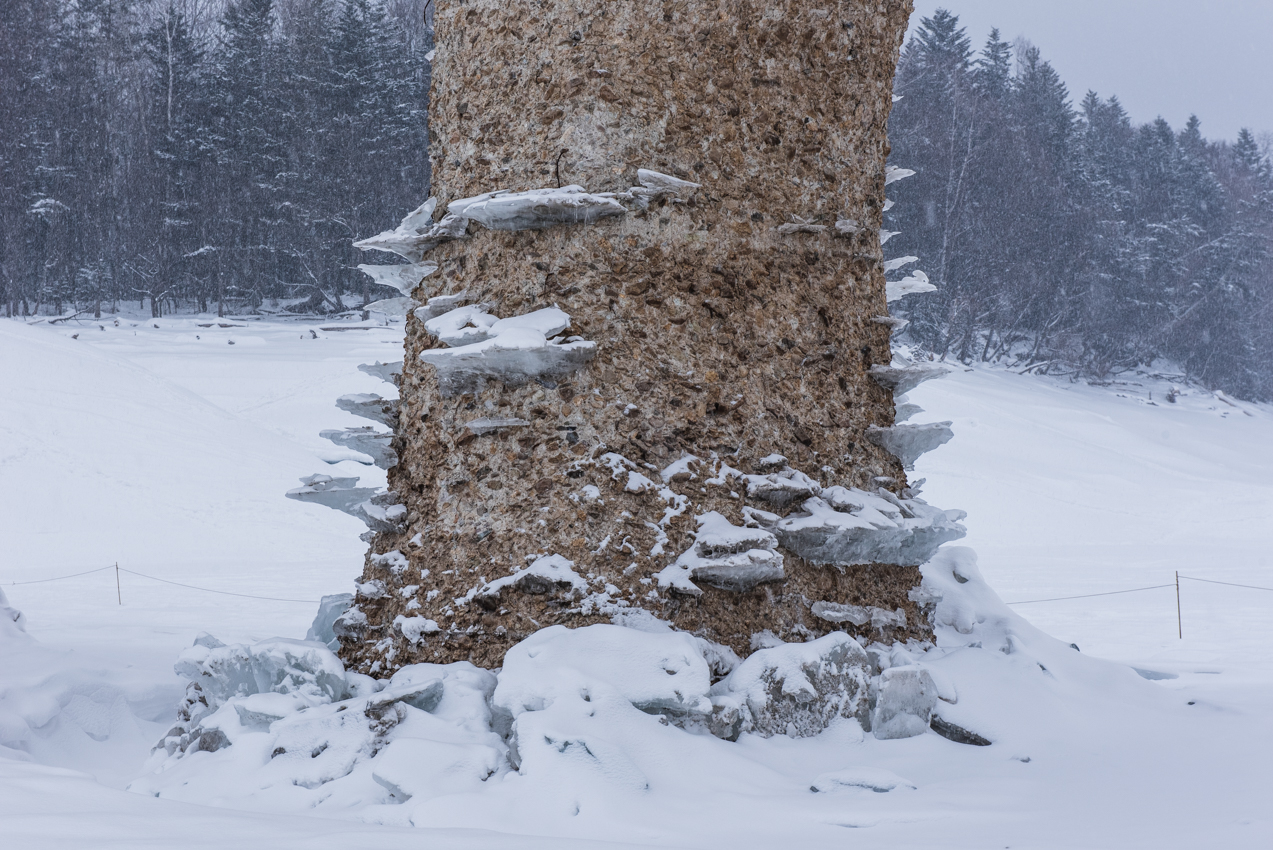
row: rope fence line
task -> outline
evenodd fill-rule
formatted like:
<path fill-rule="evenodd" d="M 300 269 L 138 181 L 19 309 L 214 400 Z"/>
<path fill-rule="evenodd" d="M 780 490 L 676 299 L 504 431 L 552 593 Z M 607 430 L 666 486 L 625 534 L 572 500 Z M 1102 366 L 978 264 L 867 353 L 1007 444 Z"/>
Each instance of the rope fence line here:
<path fill-rule="evenodd" d="M 115 564 L 64 576 L 19 582 L 9 582 L 7 586 L 21 586 L 60 581 L 111 570 L 115 570 L 117 574 L 124 573 L 166 584 L 207 593 L 268 601 L 276 601 L 303 604 L 319 604 L 318 600 L 299 599 L 254 595 L 206 588 L 165 579 L 131 570 Z M 1249 589 L 1273 592 L 1273 587 L 1266 587 L 1214 580 L 1182 575 L 1177 575 L 1177 582 L 1114 591 L 1030 600 L 1024 600 L 1004 603 L 1010 606 L 1014 605 L 1033 604 L 1126 594 L 1174 587 L 1178 588 L 1178 580 L 1186 580 Z"/>
<path fill-rule="evenodd" d="M 319 604 L 319 600 L 298 599 L 264 596 L 232 592 L 196 586 L 157 577 L 142 573 L 113 564 L 107 566 L 69 575 L 37 580 L 18 582 L 8 582 L 6 586 L 20 586 L 59 581 L 70 579 L 111 570 L 116 572 L 118 592 L 118 576 L 121 572 L 150 580 L 193 590 L 215 594 L 270 601 L 276 601 L 315 605 Z M 122 605 L 122 596 L 119 601 Z"/>
<path fill-rule="evenodd" d="M 1131 589 L 1098 593 L 1072 596 L 1010 602 L 1004 604 L 1011 605 L 1032 604 L 1036 603 L 1069 600 L 1130 593 L 1172 587 L 1176 586 L 1173 584 L 1157 585 Z"/>
<path fill-rule="evenodd" d="M 1212 580 L 1198 578 L 1182 575 L 1178 578 L 1188 580 L 1229 586 L 1243 588 L 1260 590 L 1273 592 L 1273 588 L 1267 587 L 1257 586 Z"/>
<path fill-rule="evenodd" d="M 114 569 L 113 565 L 64 576 L 38 580 L 19 582 L 10 582 L 8 586 L 18 586 L 59 581 L 108 570 Z"/>

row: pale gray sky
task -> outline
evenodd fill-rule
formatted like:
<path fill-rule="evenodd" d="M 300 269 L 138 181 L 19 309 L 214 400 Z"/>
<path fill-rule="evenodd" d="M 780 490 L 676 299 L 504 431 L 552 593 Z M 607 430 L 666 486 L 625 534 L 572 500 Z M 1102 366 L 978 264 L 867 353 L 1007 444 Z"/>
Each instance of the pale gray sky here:
<path fill-rule="evenodd" d="M 959 15 L 977 51 L 995 25 L 1006 42 L 1024 36 L 1031 40 L 1065 80 L 1076 104 L 1089 88 L 1103 96 L 1117 95 L 1137 124 L 1163 116 L 1178 130 L 1193 112 L 1200 117 L 1205 137 L 1233 139 L 1244 125 L 1258 134 L 1273 132 L 1273 0 L 995 0 L 916 0 L 911 26 L 940 7 Z"/>

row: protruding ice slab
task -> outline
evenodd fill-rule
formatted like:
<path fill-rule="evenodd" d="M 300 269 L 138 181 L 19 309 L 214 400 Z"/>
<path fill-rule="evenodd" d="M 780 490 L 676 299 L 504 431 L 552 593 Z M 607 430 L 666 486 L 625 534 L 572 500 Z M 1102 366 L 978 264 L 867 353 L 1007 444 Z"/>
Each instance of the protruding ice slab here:
<path fill-rule="evenodd" d="M 869 371 L 870 377 L 879 384 L 890 390 L 897 396 L 907 393 L 926 381 L 944 376 L 948 371 L 944 366 L 920 362 L 912 364 L 873 365 Z"/>
<path fill-rule="evenodd" d="M 918 499 L 900 499 L 884 489 L 875 493 L 836 486 L 824 489 L 820 496 L 806 500 L 798 510 L 785 517 L 754 510 L 747 511 L 750 519 L 774 534 L 782 546 L 812 563 L 828 565 L 857 565 L 874 563 L 915 566 L 925 563 L 943 543 L 963 537 L 967 531 L 958 523 L 967 515 L 962 511 L 937 509 Z"/>
<path fill-rule="evenodd" d="M 387 399 L 375 394 L 360 393 L 344 395 L 338 398 L 336 403 L 337 407 L 353 414 L 379 423 L 396 430 L 398 422 L 399 400 Z"/>
<path fill-rule="evenodd" d="M 334 478 L 328 475 L 318 474 L 301 479 L 302 487 L 288 491 L 285 495 L 295 500 L 317 504 L 347 513 L 364 521 L 372 531 L 387 532 L 400 531 L 406 516 L 406 508 L 397 502 L 397 495 L 391 491 L 356 487 L 358 478 Z"/>
<path fill-rule="evenodd" d="M 916 256 L 904 256 L 884 261 L 884 269 L 886 273 L 902 268 L 913 263 L 918 262 L 919 258 Z"/>
<path fill-rule="evenodd" d="M 386 470 L 396 465 L 398 461 L 398 457 L 390 445 L 394 435 L 392 433 L 378 432 L 371 426 L 338 430 L 325 430 L 320 432 L 320 436 L 336 444 L 371 456 L 375 465 Z"/>
<path fill-rule="evenodd" d="M 801 216 L 791 215 L 792 221 L 778 226 L 776 230 L 779 234 L 788 235 L 799 233 L 815 234 L 819 234 L 823 232 L 827 229 L 826 225 L 815 224 L 812 220 L 802 218 Z"/>
<path fill-rule="evenodd" d="M 588 193 L 582 186 L 571 185 L 565 187 L 540 189 L 518 192 L 502 190 L 453 201 L 447 206 L 450 214 L 476 221 L 490 229 L 511 231 L 536 230 L 565 224 L 589 224 L 604 218 L 625 215 L 627 211 L 615 198 Z"/>
<path fill-rule="evenodd" d="M 637 176 L 642 187 L 656 191 L 676 193 L 690 193 L 702 185 L 649 169 L 638 169 Z"/>
<path fill-rule="evenodd" d="M 458 340 L 462 333 L 477 331 L 486 335 L 478 341 L 452 348 L 426 350 L 419 355 L 421 360 L 437 368 L 440 389 L 445 397 L 470 391 L 482 380 L 493 379 L 515 385 L 534 379 L 560 377 L 575 372 L 595 356 L 595 343 L 574 337 L 560 341 L 549 338 L 569 328 L 569 316 L 556 307 L 495 321 L 485 328 L 475 327 L 470 331 L 457 326 L 462 318 L 471 325 L 474 316 L 462 312 L 473 308 L 462 308 L 429 321 L 440 331 Z M 484 325 L 490 318 L 482 313 L 480 321 Z"/>
<path fill-rule="evenodd" d="M 888 166 L 885 175 L 885 186 L 914 175 L 918 172 L 910 169 L 900 168 L 896 166 Z"/>
<path fill-rule="evenodd" d="M 693 582 L 699 582 L 724 589 L 739 592 L 748 591 L 760 583 L 784 580 L 783 556 L 776 549 L 779 540 L 764 529 L 733 526 L 722 514 L 712 511 L 697 517 L 698 529 L 693 546 L 657 575 L 659 584 L 688 595 L 699 596 L 703 592 Z"/>
<path fill-rule="evenodd" d="M 362 364 L 358 366 L 359 370 L 396 386 L 403 369 L 403 361 L 384 363 L 377 361 L 372 364 Z"/>
<path fill-rule="evenodd" d="M 848 622 L 858 626 L 869 624 L 874 628 L 906 628 L 906 613 L 900 608 L 895 611 L 891 611 L 872 606 L 860 606 L 824 601 L 814 602 L 810 609 L 814 616 L 831 623 L 843 623 Z"/>
<path fill-rule="evenodd" d="M 414 313 L 419 320 L 426 322 L 453 310 L 469 301 L 470 297 L 467 291 L 454 294 L 437 296 L 429 298 L 425 305 L 417 308 Z"/>
<path fill-rule="evenodd" d="M 482 417 L 465 423 L 465 427 L 475 435 L 480 436 L 505 430 L 527 426 L 531 424 L 528 420 L 511 417 Z"/>
<path fill-rule="evenodd" d="M 919 294 L 936 291 L 937 287 L 929 282 L 928 276 L 922 271 L 916 269 L 907 277 L 899 281 L 886 282 L 886 300 L 890 303 L 910 294 Z"/>
<path fill-rule="evenodd" d="M 371 277 L 378 284 L 394 288 L 406 296 L 410 296 L 416 287 L 427 277 L 437 271 L 438 267 L 434 262 L 388 265 L 361 264 L 357 267 Z"/>
<path fill-rule="evenodd" d="M 413 211 L 394 229 L 354 243 L 354 247 L 366 250 L 377 250 L 398 254 L 414 264 L 420 264 L 425 254 L 440 244 L 465 237 L 467 219 L 449 214 L 436 224 L 431 220 L 437 199 L 430 198 L 425 204 Z"/>
<path fill-rule="evenodd" d="M 868 430 L 868 439 L 892 454 L 900 460 L 905 468 L 911 469 L 916 459 L 922 455 L 948 442 L 953 436 L 951 422 L 919 424 L 900 424 L 885 428 L 871 426 Z"/>

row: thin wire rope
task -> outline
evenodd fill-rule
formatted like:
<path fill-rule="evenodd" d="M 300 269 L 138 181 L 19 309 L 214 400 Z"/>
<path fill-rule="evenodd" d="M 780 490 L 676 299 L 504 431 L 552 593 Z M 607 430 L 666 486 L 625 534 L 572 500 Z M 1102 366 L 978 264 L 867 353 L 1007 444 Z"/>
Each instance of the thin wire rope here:
<path fill-rule="evenodd" d="M 20 582 L 10 582 L 8 586 L 16 586 L 50 582 L 63 580 L 90 574 L 114 569 L 113 565 L 78 573 L 59 577 Z"/>
<path fill-rule="evenodd" d="M 121 567 L 119 572 L 124 572 L 141 577 L 176 586 L 210 593 L 271 601 L 278 601 L 309 604 L 320 604 L 315 600 L 306 600 L 252 595 L 211 589 L 181 583 L 152 576 Z"/>
<path fill-rule="evenodd" d="M 1183 575 L 1179 575 L 1181 579 L 1217 584 L 1235 587 L 1251 589 L 1255 589 L 1273 592 L 1273 588 L 1267 587 L 1249 585 L 1197 578 Z"/>
<path fill-rule="evenodd" d="M 1167 584 L 1116 591 L 1091 594 L 1043 599 L 1018 601 L 1005 603 L 1009 605 L 1031 604 L 1042 602 L 1058 601 L 1114 595 L 1158 589 L 1170 587 L 1174 587 L 1174 584 Z"/>

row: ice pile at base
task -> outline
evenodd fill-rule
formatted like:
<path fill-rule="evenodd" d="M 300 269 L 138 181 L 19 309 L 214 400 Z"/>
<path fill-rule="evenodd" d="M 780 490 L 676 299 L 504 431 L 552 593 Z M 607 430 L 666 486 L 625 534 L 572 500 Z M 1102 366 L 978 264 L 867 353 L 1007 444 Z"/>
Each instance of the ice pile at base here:
<path fill-rule="evenodd" d="M 776 806 L 813 794 L 914 792 L 917 784 L 879 766 L 899 741 L 923 743 L 921 759 L 947 759 L 988 746 L 1004 759 L 1025 753 L 1038 733 L 1034 719 L 1052 722 L 1074 705 L 1143 698 L 1147 683 L 1128 668 L 1088 658 L 1038 631 L 1005 607 L 980 577 L 972 550 L 950 547 L 923 566 L 922 592 L 935 623 L 937 644 L 863 644 L 840 631 L 805 643 L 786 643 L 758 634 L 759 649 L 741 662 L 732 653 L 654 619 L 574 629 L 556 626 L 539 631 L 508 651 L 502 670 L 490 672 L 466 663 L 412 665 L 379 680 L 346 671 L 323 642 L 279 639 L 226 647 L 205 634 L 179 658 L 176 670 L 190 681 L 177 724 L 165 735 L 132 791 L 177 800 L 277 811 L 315 811 L 389 824 L 427 826 L 472 825 L 480 814 L 487 828 L 513 829 L 531 819 L 562 818 L 581 805 L 633 823 L 738 790 L 740 778 L 767 782 Z M 820 748 L 807 776 L 776 780 L 768 764 L 804 738 Z"/>

